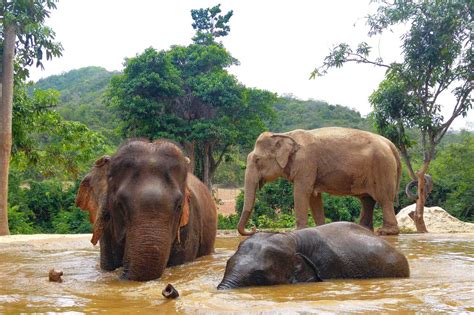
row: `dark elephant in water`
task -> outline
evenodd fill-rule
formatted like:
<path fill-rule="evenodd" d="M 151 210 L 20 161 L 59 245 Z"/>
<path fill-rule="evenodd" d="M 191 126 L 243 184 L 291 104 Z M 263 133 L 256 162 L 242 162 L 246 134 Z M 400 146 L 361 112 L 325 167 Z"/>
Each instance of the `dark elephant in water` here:
<path fill-rule="evenodd" d="M 93 244 L 100 240 L 100 265 L 102 269 L 109 271 L 124 266 L 123 279 L 143 281 L 159 278 L 166 266 L 178 265 L 213 252 L 217 225 L 216 208 L 208 188 L 188 171 L 189 160 L 178 146 L 171 142 L 163 140 L 152 142 L 135 140 L 122 145 L 112 157 L 102 157 L 81 183 L 76 202 L 79 207 L 90 212 L 91 221 L 94 221 Z"/>
<path fill-rule="evenodd" d="M 336 222 L 312 228 L 308 228 L 286 233 L 258 233 L 243 241 L 239 246 L 237 251 L 227 262 L 224 278 L 218 286 L 218 289 L 228 289 L 249 286 L 286 284 L 323 281 L 327 279 L 346 278 L 382 278 L 409 277 L 409 267 L 406 257 L 382 238 L 378 237 L 365 228 L 353 223 L 345 222 Z"/>

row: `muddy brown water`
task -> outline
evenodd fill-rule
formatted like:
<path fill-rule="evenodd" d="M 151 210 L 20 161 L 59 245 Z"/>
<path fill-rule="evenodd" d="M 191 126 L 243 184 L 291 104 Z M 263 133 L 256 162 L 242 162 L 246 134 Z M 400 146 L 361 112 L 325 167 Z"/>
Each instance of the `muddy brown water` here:
<path fill-rule="evenodd" d="M 113 272 L 102 272 L 98 266 L 99 250 L 88 242 L 88 235 L 59 239 L 55 237 L 39 241 L 17 242 L 0 242 L 0 313 L 41 312 L 91 312 L 129 313 L 133 312 L 169 314 L 268 313 L 302 314 L 310 313 L 385 312 L 474 312 L 474 234 L 430 234 L 426 235 L 405 235 L 385 238 L 408 256 L 412 276 L 408 279 L 345 280 L 329 281 L 318 283 L 249 288 L 217 292 L 216 287 L 223 275 L 226 261 L 236 248 L 241 239 L 236 237 L 218 238 L 215 254 L 178 267 L 168 268 L 161 279 L 144 283 L 118 281 L 120 270 Z M 165 300 L 160 293 L 168 283 L 172 283 L 181 295 L 177 300 Z M 64 283 L 48 283 L 48 272 L 52 267 L 64 271 Z"/>

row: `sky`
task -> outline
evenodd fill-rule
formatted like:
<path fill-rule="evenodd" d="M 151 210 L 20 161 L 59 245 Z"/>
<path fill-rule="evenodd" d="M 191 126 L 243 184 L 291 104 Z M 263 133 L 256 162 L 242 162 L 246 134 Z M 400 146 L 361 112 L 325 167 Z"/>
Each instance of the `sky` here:
<path fill-rule="evenodd" d="M 62 57 L 44 63 L 45 69 L 31 68 L 30 73 L 33 81 L 52 75 L 87 66 L 100 66 L 110 70 L 122 70 L 124 58 L 135 56 L 149 47 L 164 51 L 172 45 L 189 45 L 194 34 L 190 9 L 207 8 L 220 3 L 223 14 L 232 9 L 234 14 L 230 21 L 231 33 L 222 40 L 223 44 L 241 64 L 228 69 L 245 85 L 283 94 L 291 94 L 300 99 L 313 99 L 350 107 L 365 115 L 371 111 L 368 98 L 383 78 L 385 69 L 369 65 L 347 64 L 342 68 L 332 69 L 327 75 L 310 80 L 310 74 L 315 67 L 319 66 L 332 47 L 343 41 L 353 45 L 365 40 L 373 46 L 373 58 L 380 57 L 387 63 L 401 60 L 400 37 L 402 28 L 371 38 L 367 36 L 368 27 L 365 23 L 365 15 L 376 10 L 376 5 L 370 5 L 368 0 L 332 0 L 320 1 L 298 0 L 252 0 L 178 0 L 60 0 L 46 23 L 56 32 L 56 40 L 62 43 L 64 50 Z M 456 129 L 471 126 L 474 121 L 474 114 L 470 113 L 467 119 L 458 118 L 453 125 Z"/>

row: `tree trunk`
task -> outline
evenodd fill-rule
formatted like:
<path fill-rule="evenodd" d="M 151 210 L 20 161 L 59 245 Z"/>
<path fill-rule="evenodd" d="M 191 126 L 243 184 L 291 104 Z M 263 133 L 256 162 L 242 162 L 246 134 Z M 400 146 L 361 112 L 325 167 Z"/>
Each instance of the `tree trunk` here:
<path fill-rule="evenodd" d="M 190 172 L 194 174 L 195 172 L 196 157 L 195 156 L 195 141 L 187 142 L 187 140 L 184 144 L 184 146 L 186 153 L 187 153 L 190 160 L 189 171 Z"/>
<path fill-rule="evenodd" d="M 416 208 L 415 213 L 413 217 L 414 222 L 417 229 L 417 232 L 422 233 L 428 233 L 423 217 L 424 213 L 424 208 L 426 200 L 427 193 L 425 190 L 425 174 L 429 164 L 425 163 L 420 171 L 417 171 L 416 174 L 418 178 L 418 186 L 417 191 L 418 197 L 416 203 Z"/>
<path fill-rule="evenodd" d="M 1 79 L 0 124 L 0 235 L 9 235 L 8 216 L 8 185 L 9 165 L 11 153 L 12 139 L 12 117 L 13 95 L 14 54 L 15 50 L 16 32 L 15 25 L 8 23 L 4 27 L 3 57 Z"/>

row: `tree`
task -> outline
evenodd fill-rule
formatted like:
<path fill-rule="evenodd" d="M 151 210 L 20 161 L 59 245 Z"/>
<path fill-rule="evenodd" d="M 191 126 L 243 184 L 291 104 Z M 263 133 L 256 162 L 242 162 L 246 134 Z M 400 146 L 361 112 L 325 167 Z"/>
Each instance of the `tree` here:
<path fill-rule="evenodd" d="M 192 162 L 191 168 L 210 188 L 213 174 L 233 145 L 247 144 L 254 140 L 265 127 L 264 120 L 270 118 L 272 114 L 271 106 L 276 96 L 272 93 L 256 89 L 249 89 L 240 84 L 234 76 L 225 69 L 239 62 L 219 43 L 215 42 L 215 38 L 226 35 L 229 29 L 226 24 L 231 16 L 230 12 L 224 17 L 219 16 L 220 10 L 219 6 L 209 9 L 193 10 L 194 25 L 198 32 L 194 38 L 195 42 L 188 46 L 173 46 L 168 50 L 157 51 L 150 47 L 141 54 L 133 58 L 126 59 L 124 73 L 112 78 L 109 94 L 110 104 L 122 122 L 122 131 L 125 136 L 155 138 L 163 137 L 172 139 L 183 144 Z"/>
<path fill-rule="evenodd" d="M 232 10 L 224 15 L 220 15 L 221 11 L 220 4 L 211 8 L 191 10 L 191 15 L 194 21 L 192 27 L 196 30 L 196 34 L 193 40 L 195 43 L 203 45 L 210 45 L 215 43 L 216 38 L 226 36 L 230 32 L 230 28 L 228 23 L 233 14 Z"/>
<path fill-rule="evenodd" d="M 28 86 L 21 82 L 16 82 L 14 89 L 13 122 L 12 128 L 13 134 L 12 157 L 11 162 L 14 170 L 26 173 L 30 178 L 47 178 L 54 177 L 63 180 L 77 180 L 82 172 L 89 167 L 98 154 L 105 151 L 104 138 L 99 134 L 90 130 L 83 124 L 78 122 L 65 120 L 55 109 L 59 101 L 59 92 L 54 90 L 34 90 L 28 94 Z"/>
<path fill-rule="evenodd" d="M 381 58 L 370 59 L 371 48 L 366 42 L 360 43 L 355 50 L 345 43 L 337 45 L 325 59 L 322 66 L 313 71 L 312 77 L 326 73 L 329 68 L 339 67 L 348 62 L 365 63 L 387 68 L 386 76 L 375 92 L 371 95 L 370 100 L 373 107 L 376 126 L 381 133 L 391 139 L 398 147 L 412 179 L 417 182 L 417 204 L 413 219 L 419 232 L 427 232 L 423 217 L 424 204 L 430 189 L 430 183 L 426 183 L 428 167 L 435 156 L 436 147 L 457 117 L 466 115 L 467 111 L 472 108 L 473 66 L 472 37 L 471 33 L 472 21 L 472 3 L 466 0 L 458 1 L 410 1 L 406 0 L 390 2 L 382 1 L 376 13 L 368 16 L 369 36 L 380 34 L 394 25 L 407 23 L 411 25 L 408 31 L 401 36 L 403 62 L 386 64 Z M 411 128 L 419 129 L 423 152 L 423 164 L 419 170 L 414 172 L 409 154 L 407 149 L 413 141 L 406 132 Z M 453 104 L 450 115 L 445 118 L 442 113 L 441 98 L 447 92 L 451 92 L 449 103 Z"/>
<path fill-rule="evenodd" d="M 9 165 L 12 141 L 12 113 L 15 59 L 19 64 L 15 76 L 26 77 L 28 73 L 24 66 L 31 66 L 36 60 L 36 66 L 41 66 L 45 54 L 47 60 L 61 55 L 62 48 L 60 44 L 53 42 L 55 34 L 52 30 L 44 25 L 45 19 L 50 15 L 50 10 L 56 8 L 55 0 L 36 0 L 26 1 L 16 0 L 14 1 L 1 1 L 0 6 L 0 18 L 2 22 L 1 34 L 2 60 L 0 72 L 0 89 L 1 93 L 0 110 L 0 235 L 9 235 L 7 207 Z"/>

